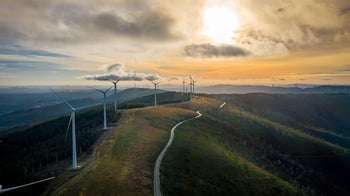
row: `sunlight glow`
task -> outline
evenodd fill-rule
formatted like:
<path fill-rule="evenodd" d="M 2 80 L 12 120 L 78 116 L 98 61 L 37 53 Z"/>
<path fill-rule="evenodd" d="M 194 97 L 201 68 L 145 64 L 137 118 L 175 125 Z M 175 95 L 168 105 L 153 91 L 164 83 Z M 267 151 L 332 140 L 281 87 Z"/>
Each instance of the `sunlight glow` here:
<path fill-rule="evenodd" d="M 239 28 L 240 24 L 238 15 L 237 14 L 231 7 L 225 6 L 218 6 L 216 7 L 212 7 L 207 9 L 204 14 L 203 21 L 205 30 L 204 31 L 207 36 L 215 42 L 220 43 L 227 43 L 231 42 L 235 31 Z"/>

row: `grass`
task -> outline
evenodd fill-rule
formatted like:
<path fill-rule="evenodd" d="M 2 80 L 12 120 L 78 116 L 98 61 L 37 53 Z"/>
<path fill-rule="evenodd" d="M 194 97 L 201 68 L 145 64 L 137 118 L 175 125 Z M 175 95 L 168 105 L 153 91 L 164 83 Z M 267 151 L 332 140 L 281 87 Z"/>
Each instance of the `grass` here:
<path fill-rule="evenodd" d="M 180 126 L 176 131 L 173 145 L 170 147 L 168 152 L 161 167 L 161 184 L 164 195 L 301 195 L 303 193 L 287 182 L 278 177 L 271 174 L 245 158 L 236 150 L 232 149 L 230 145 L 232 142 L 225 131 L 208 117 L 205 117 L 207 112 L 202 112 L 204 117 Z M 189 107 L 197 107 L 202 104 L 206 106 L 206 110 L 210 107 L 218 107 L 218 102 L 214 100 L 198 98 Z"/>
<path fill-rule="evenodd" d="M 98 159 L 95 165 L 88 174 L 84 175 L 75 183 L 62 192 L 63 195 L 152 195 L 153 166 L 157 156 L 167 141 L 171 128 L 175 123 L 196 114 L 192 112 L 181 109 L 163 107 L 151 108 L 142 109 L 134 109 L 126 112 L 128 113 L 124 123 L 113 132 L 103 143 L 98 154 Z"/>
<path fill-rule="evenodd" d="M 201 96 L 196 97 L 192 102 L 171 104 L 160 107 L 153 107 L 123 111 L 128 114 L 123 124 L 113 131 L 109 137 L 103 142 L 98 153 L 98 160 L 89 173 L 82 175 L 80 179 L 61 193 L 65 195 L 152 195 L 153 167 L 157 156 L 168 140 L 170 129 L 178 122 L 191 116 L 195 116 L 194 111 L 198 110 L 203 114 L 202 118 L 186 123 L 178 127 L 175 133 L 175 138 L 164 159 L 161 166 L 161 183 L 163 195 L 317 195 L 321 194 L 330 195 L 344 195 L 348 194 L 349 181 L 345 177 L 350 175 L 350 157 L 346 149 L 330 141 L 319 138 L 305 132 L 301 126 L 289 126 L 289 122 L 303 124 L 297 119 L 292 119 L 289 115 L 276 118 L 272 118 L 269 114 L 256 112 L 255 106 L 264 108 L 275 107 L 262 104 L 259 99 L 263 97 L 265 101 L 271 99 L 270 95 L 257 95 L 256 100 L 249 95 L 250 102 L 242 107 L 237 103 L 237 99 L 226 99 L 227 104 L 222 108 L 218 108 L 222 103 L 221 99 Z M 338 137 L 343 136 L 347 138 L 348 134 L 338 133 L 321 126 L 315 120 L 312 125 L 319 128 L 318 132 Z M 280 110 L 275 108 L 274 115 L 284 114 L 285 105 L 280 103 Z M 300 111 L 304 117 L 315 109 L 304 109 Z M 291 95 L 292 99 L 296 99 L 296 95 Z M 299 115 L 295 108 L 295 115 Z"/>
<path fill-rule="evenodd" d="M 346 149 L 335 144 L 310 135 L 298 129 L 267 118 L 263 115 L 259 115 L 237 107 L 237 103 L 231 100 L 226 100 L 226 106 L 220 109 L 219 105 L 223 103 L 220 100 L 206 97 L 198 97 L 191 103 L 183 103 L 176 105 L 179 107 L 195 109 L 199 109 L 205 118 L 206 116 L 207 129 L 213 129 L 217 131 L 216 135 L 222 144 L 232 151 L 237 153 L 245 159 L 259 166 L 269 172 L 284 179 L 292 184 L 297 186 L 308 194 L 314 194 L 315 192 L 321 194 L 347 194 L 348 181 L 344 176 L 348 176 L 350 169 L 350 156 Z M 308 116 L 307 112 L 301 115 Z M 255 108 L 252 104 L 251 108 Z"/>

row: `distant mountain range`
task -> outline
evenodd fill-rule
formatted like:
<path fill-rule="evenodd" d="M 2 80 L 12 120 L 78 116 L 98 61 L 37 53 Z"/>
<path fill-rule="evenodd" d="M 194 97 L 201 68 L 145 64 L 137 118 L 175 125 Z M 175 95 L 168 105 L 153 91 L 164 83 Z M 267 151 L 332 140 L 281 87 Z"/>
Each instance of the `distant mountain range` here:
<path fill-rule="evenodd" d="M 66 114 L 70 111 L 63 103 L 61 99 L 53 95 L 48 87 L 0 87 L 0 132 L 15 126 L 22 126 L 46 120 Z M 195 87 L 195 92 L 205 94 L 241 94 L 258 93 L 281 94 L 299 94 L 344 93 L 350 94 L 350 86 L 310 86 L 304 85 L 299 87 L 291 86 L 276 87 L 270 86 L 246 85 L 227 85 L 221 84 L 210 86 L 201 86 Z M 73 106 L 78 107 L 97 104 L 103 102 L 102 94 L 92 89 L 80 86 L 62 86 L 53 88 L 58 92 L 58 94 L 68 100 Z M 127 89 L 118 91 L 118 104 L 155 93 L 153 88 L 129 88 Z M 161 88 L 165 90 L 159 90 L 158 93 L 163 93 L 169 91 L 180 91 L 180 86 L 164 84 Z M 113 90 L 112 88 L 107 96 L 107 103 L 112 104 L 114 99 Z M 98 88 L 106 88 L 101 86 Z"/>
<path fill-rule="evenodd" d="M 222 85 L 207 86 L 194 88 L 196 93 L 215 94 L 237 94 L 260 93 L 287 93 L 285 94 L 292 93 L 305 93 L 309 94 L 316 93 L 350 93 L 350 86 L 332 86 L 332 85 L 314 86 L 316 87 L 310 86 L 297 87 L 293 86 L 269 86 L 247 85 L 226 85 L 222 84 Z"/>
<path fill-rule="evenodd" d="M 29 93 L 27 88 L 24 93 L 17 92 L 9 93 L 0 94 L 0 132 L 13 127 L 23 126 L 47 120 L 64 115 L 68 114 L 70 110 L 63 102 L 61 99 L 55 96 L 46 87 L 46 91 L 40 90 L 36 92 L 34 88 L 34 93 Z M 103 102 L 103 97 L 101 93 L 92 89 L 79 89 L 77 88 L 73 90 L 61 89 L 57 90 L 58 94 L 66 99 L 75 107 L 80 107 L 98 104 Z M 154 90 L 153 89 L 139 88 L 130 88 L 118 92 L 118 104 L 141 97 L 153 94 Z M 107 103 L 112 104 L 114 100 L 113 89 L 111 89 L 107 96 Z M 159 90 L 158 93 L 163 93 L 167 91 Z"/>

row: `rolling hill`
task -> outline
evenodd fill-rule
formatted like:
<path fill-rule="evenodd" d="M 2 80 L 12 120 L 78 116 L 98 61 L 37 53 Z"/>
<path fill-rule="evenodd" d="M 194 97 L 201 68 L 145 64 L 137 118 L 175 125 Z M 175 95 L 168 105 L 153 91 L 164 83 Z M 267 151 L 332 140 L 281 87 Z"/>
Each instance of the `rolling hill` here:
<path fill-rule="evenodd" d="M 167 105 L 156 107 L 143 107 L 153 104 L 153 95 L 148 95 L 127 101 L 120 105 L 126 108 L 130 106 L 143 108 L 123 110 L 119 126 L 111 130 L 99 146 L 94 165 L 81 173 L 63 172 L 46 190 L 45 194 L 49 194 L 63 183 L 69 181 L 59 192 L 64 195 L 110 194 L 115 195 L 152 195 L 152 173 L 156 157 L 167 141 L 171 127 L 180 121 L 195 115 L 195 111 L 199 110 L 204 115 L 200 118 L 177 127 L 174 141 L 164 158 L 161 167 L 161 187 L 163 195 L 350 195 L 350 184 L 346 177 L 350 175 L 349 134 L 349 122 L 345 119 L 350 113 L 350 100 L 347 94 L 308 95 L 300 94 L 264 94 L 260 93 L 240 95 L 199 95 L 191 102 L 182 102 L 187 99 L 179 94 L 168 92 L 159 95 L 160 101 Z M 23 135 L 24 139 L 38 133 L 32 131 Z M 79 176 L 70 181 L 72 175 Z M 223 102 L 227 103 L 223 107 L 219 107 Z M 17 138 L 24 133 L 18 132 Z M 91 151 L 91 147 L 87 147 L 87 152 Z M 53 122 L 47 122 L 55 127 Z M 15 141 L 15 136 L 10 134 Z"/>
<path fill-rule="evenodd" d="M 6 133 L 19 129 L 15 127 L 23 127 L 37 123 L 38 123 L 64 115 L 68 114 L 70 110 L 60 99 L 54 96 L 51 92 L 43 93 L 30 93 L 28 92 L 24 94 L 15 93 L 17 94 L 0 94 L 0 105 L 4 112 L 0 116 L 0 135 Z M 80 107 L 103 103 L 102 95 L 96 91 L 90 89 L 88 90 L 66 91 L 59 92 L 64 97 L 69 98 L 68 100 L 74 107 Z M 130 88 L 118 92 L 118 104 L 122 104 L 125 102 L 141 97 L 149 95 L 153 95 L 154 91 L 153 89 L 138 88 Z M 107 103 L 112 104 L 114 100 L 114 96 L 111 90 L 107 98 Z M 159 95 L 167 91 L 158 91 Z M 128 107 L 133 107 L 132 105 Z"/>

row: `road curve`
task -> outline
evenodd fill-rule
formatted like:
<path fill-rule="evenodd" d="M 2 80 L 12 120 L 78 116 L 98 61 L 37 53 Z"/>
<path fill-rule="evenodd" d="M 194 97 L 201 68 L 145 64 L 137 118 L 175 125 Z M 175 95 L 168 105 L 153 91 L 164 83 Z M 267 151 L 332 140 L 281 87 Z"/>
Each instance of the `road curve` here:
<path fill-rule="evenodd" d="M 168 142 L 164 148 L 158 156 L 156 162 L 154 169 L 154 179 L 153 184 L 154 196 L 161 196 L 160 183 L 160 166 L 163 158 L 168 149 L 172 142 L 174 137 L 174 132 L 177 127 L 186 122 L 193 120 L 202 116 L 202 115 L 198 110 L 197 113 L 198 115 L 189 119 L 182 121 L 176 124 L 171 130 L 170 138 L 169 138 Z"/>
<path fill-rule="evenodd" d="M 224 103 L 219 106 L 221 108 L 223 108 L 225 106 L 226 102 L 222 102 Z"/>

